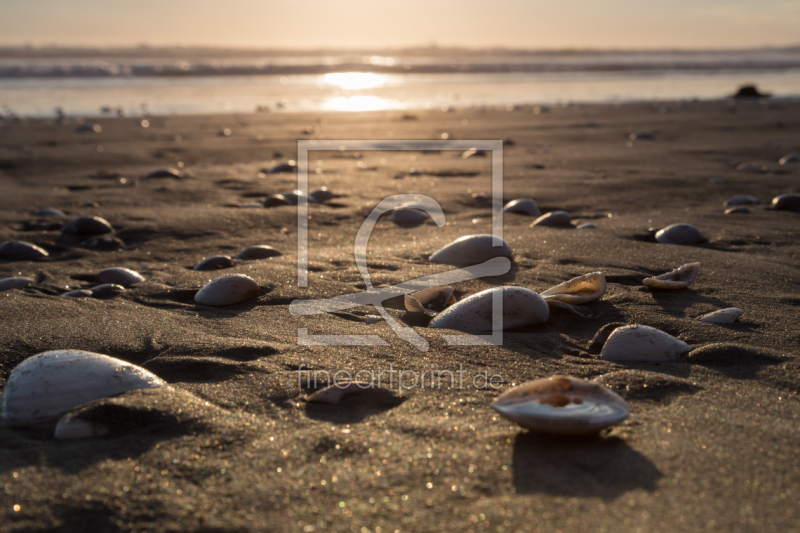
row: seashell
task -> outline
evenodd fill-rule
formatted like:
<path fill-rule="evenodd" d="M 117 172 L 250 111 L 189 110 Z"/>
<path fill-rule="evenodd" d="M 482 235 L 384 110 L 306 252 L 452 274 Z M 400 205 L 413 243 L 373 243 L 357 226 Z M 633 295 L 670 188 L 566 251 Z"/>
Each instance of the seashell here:
<path fill-rule="evenodd" d="M 532 198 L 524 198 L 520 199 L 516 199 L 509 202 L 504 206 L 503 211 L 509 213 L 517 213 L 531 216 L 540 217 L 541 213 L 537 203 Z"/>
<path fill-rule="evenodd" d="M 122 285 L 110 283 L 94 286 L 91 290 L 91 296 L 99 298 L 108 298 L 116 296 L 120 294 L 126 290 Z"/>
<path fill-rule="evenodd" d="M 334 194 L 329 191 L 327 187 L 322 187 L 322 188 L 310 192 L 308 196 L 313 199 L 317 203 L 323 203 L 328 201 L 334 198 Z"/>
<path fill-rule="evenodd" d="M 299 190 L 293 190 L 291 191 L 286 191 L 279 193 L 290 205 L 297 205 L 301 198 L 305 198 L 307 203 L 316 203 L 313 199 L 308 196 L 304 194 Z"/>
<path fill-rule="evenodd" d="M 601 359 L 616 362 L 663 362 L 676 360 L 683 354 L 688 352 L 692 349 L 684 342 L 662 331 L 651 327 L 639 325 L 629 325 L 615 329 L 608 338 L 601 351 Z"/>
<path fill-rule="evenodd" d="M 336 382 L 332 385 L 316 392 L 310 395 L 306 398 L 306 402 L 311 402 L 333 404 L 338 404 L 344 397 L 349 395 L 367 392 L 385 397 L 394 399 L 396 396 L 394 392 L 384 387 L 368 382 L 348 381 L 350 382 Z"/>
<path fill-rule="evenodd" d="M 78 235 L 97 235 L 114 232 L 113 227 L 104 219 L 100 217 L 94 216 L 92 217 L 79 217 L 66 224 L 61 230 L 62 233 Z"/>
<path fill-rule="evenodd" d="M 652 289 L 679 289 L 687 287 L 694 281 L 699 272 L 700 262 L 695 262 L 684 265 L 670 272 L 657 276 L 644 279 L 643 284 Z"/>
<path fill-rule="evenodd" d="M 195 294 L 194 301 L 200 304 L 219 307 L 233 305 L 257 297 L 260 293 L 260 288 L 256 282 L 251 278 L 245 275 L 239 274 L 233 274 L 220 277 L 208 283 L 199 291 Z"/>
<path fill-rule="evenodd" d="M 57 209 L 44 208 L 34 212 L 34 216 L 40 217 L 59 216 L 66 216 L 65 213 Z"/>
<path fill-rule="evenodd" d="M 268 169 L 264 169 L 263 172 L 267 174 L 284 173 L 292 173 L 297 172 L 297 166 L 295 160 L 289 160 L 289 161 L 282 163 L 276 165 Z"/>
<path fill-rule="evenodd" d="M 221 269 L 230 268 L 234 266 L 233 260 L 228 256 L 212 256 L 212 257 L 205 259 L 193 267 L 193 271 L 211 271 Z"/>
<path fill-rule="evenodd" d="M 11 241 L 0 244 L 0 259 L 14 261 L 33 260 L 42 258 L 50 255 L 45 250 L 31 243 L 18 241 Z"/>
<path fill-rule="evenodd" d="M 184 179 L 177 169 L 167 168 L 165 169 L 158 169 L 151 172 L 142 177 L 142 179 L 175 179 L 179 180 Z"/>
<path fill-rule="evenodd" d="M 102 251 L 114 251 L 124 249 L 124 243 L 121 239 L 114 237 L 106 236 L 87 240 L 82 242 L 80 246 L 90 249 Z"/>
<path fill-rule="evenodd" d="M 25 360 L 13 369 L 6 382 L 2 398 L 2 418 L 17 425 L 58 416 L 78 406 L 96 399 L 117 395 L 131 390 L 164 387 L 166 383 L 155 375 L 144 369 L 124 361 L 101 354 L 75 350 L 56 350 L 37 354 Z"/>
<path fill-rule="evenodd" d="M 745 313 L 742 309 L 733 307 L 719 310 L 706 314 L 698 318 L 699 321 L 707 323 L 720 324 L 727 324 L 734 323 L 738 317 Z"/>
<path fill-rule="evenodd" d="M 422 210 L 404 206 L 400 206 L 392 210 L 391 221 L 399 226 L 418 226 L 430 219 L 428 213 Z"/>
<path fill-rule="evenodd" d="M 235 257 L 238 259 L 249 260 L 265 259 L 268 258 L 282 255 L 282 253 L 268 245 L 257 245 L 248 247 L 239 252 Z"/>
<path fill-rule="evenodd" d="M 606 281 L 603 272 L 596 272 L 577 277 L 555 286 L 539 294 L 546 300 L 554 300 L 572 304 L 583 304 L 600 298 L 606 291 Z"/>
<path fill-rule="evenodd" d="M 494 236 L 487 234 L 463 236 L 442 248 L 430 256 L 429 261 L 437 263 L 448 264 L 457 266 L 478 264 L 494 257 L 511 257 L 511 249 L 505 240 L 499 239 L 501 246 L 493 246 Z"/>
<path fill-rule="evenodd" d="M 752 213 L 750 209 L 744 206 L 736 206 L 738 207 L 733 207 L 729 208 L 724 211 L 724 214 L 747 214 Z"/>
<path fill-rule="evenodd" d="M 657 242 L 665 244 L 690 245 L 706 243 L 708 241 L 697 228 L 691 225 L 683 223 L 671 225 L 658 231 L 655 235 Z"/>
<path fill-rule="evenodd" d="M 800 194 L 790 193 L 792 194 L 785 194 L 775 197 L 772 201 L 772 208 L 777 210 L 800 211 Z"/>
<path fill-rule="evenodd" d="M 471 332 L 483 332 L 492 330 L 492 319 L 493 295 L 498 292 L 502 293 L 503 303 L 503 311 L 502 324 L 503 329 L 509 329 L 546 322 L 549 317 L 549 307 L 543 298 L 533 291 L 520 287 L 507 286 L 488 289 L 472 295 L 452 305 L 439 314 L 430 322 L 429 327 Z"/>
<path fill-rule="evenodd" d="M 630 416 L 630 408 L 625 400 L 603 384 L 579 379 L 567 376 L 553 376 L 548 378 L 535 380 L 513 388 L 500 395 L 490 406 L 502 416 L 526 428 L 541 432 L 565 435 L 582 435 L 594 433 L 604 428 L 620 422 Z"/>
<path fill-rule="evenodd" d="M 779 160 L 779 165 L 783 165 L 791 163 L 796 163 L 800 162 L 800 157 L 796 154 L 787 154 Z"/>
<path fill-rule="evenodd" d="M 288 205 L 292 205 L 283 195 L 279 194 L 275 194 L 267 197 L 264 201 L 264 207 L 272 207 Z"/>
<path fill-rule="evenodd" d="M 730 198 L 722 205 L 725 207 L 731 207 L 741 205 L 751 205 L 758 204 L 759 202 L 758 198 L 752 196 L 746 195 L 739 195 Z"/>
<path fill-rule="evenodd" d="M 25 287 L 34 283 L 33 279 L 22 277 L 11 277 L 13 278 L 0 279 L 0 292 L 4 291 L 9 290 L 17 289 Z"/>
<path fill-rule="evenodd" d="M 76 290 L 70 291 L 61 295 L 61 297 L 74 298 L 79 298 L 92 297 L 93 294 L 91 290 L 83 289 Z"/>
<path fill-rule="evenodd" d="M 103 425 L 97 423 L 73 416 L 73 413 L 66 413 L 57 423 L 54 433 L 55 438 L 61 440 L 68 440 L 94 438 L 109 436 L 111 432 L 109 428 Z"/>
<path fill-rule="evenodd" d="M 576 230 L 577 229 L 592 229 L 596 227 L 593 223 L 589 222 L 588 222 L 577 226 Z"/>
<path fill-rule="evenodd" d="M 97 282 L 104 284 L 115 284 L 125 287 L 146 281 L 141 275 L 134 271 L 129 269 L 118 267 L 111 267 L 100 271 L 95 278 Z"/>
<path fill-rule="evenodd" d="M 562 210 L 554 211 L 541 216 L 532 223 L 530 227 L 540 226 L 553 227 L 561 227 L 570 226 L 571 222 L 571 217 L 569 213 Z"/>
<path fill-rule="evenodd" d="M 76 132 L 87 133 L 102 133 L 102 127 L 97 124 L 79 124 L 75 129 Z"/>
<path fill-rule="evenodd" d="M 404 295 L 404 301 L 406 310 L 412 312 L 423 312 L 427 310 L 432 310 L 439 311 L 457 302 L 454 296 L 454 289 L 451 287 L 435 287 Z"/>
<path fill-rule="evenodd" d="M 639 131 L 630 134 L 628 139 L 632 141 L 635 140 L 655 140 L 655 133 L 651 131 Z"/>

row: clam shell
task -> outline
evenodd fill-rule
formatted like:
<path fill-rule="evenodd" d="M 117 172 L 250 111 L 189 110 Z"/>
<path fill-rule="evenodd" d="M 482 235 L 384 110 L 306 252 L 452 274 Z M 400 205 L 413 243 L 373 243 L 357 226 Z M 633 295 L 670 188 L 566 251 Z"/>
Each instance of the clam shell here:
<path fill-rule="evenodd" d="M 733 307 L 735 308 L 728 308 L 715 311 L 702 316 L 698 318 L 699 321 L 707 323 L 720 324 L 727 324 L 734 323 L 738 317 L 745 313 L 742 309 Z"/>
<path fill-rule="evenodd" d="M 214 270 L 230 268 L 234 266 L 233 260 L 228 256 L 212 256 L 195 265 L 193 269 L 195 271 L 212 271 Z"/>
<path fill-rule="evenodd" d="M 660 362 L 673 361 L 691 350 L 686 343 L 662 331 L 651 327 L 640 325 L 630 325 L 615 329 L 608 338 L 601 351 L 601 359 L 616 362 Z"/>
<path fill-rule="evenodd" d="M 554 376 L 547 378 L 535 380 L 511 389 L 499 396 L 490 406 L 502 416 L 526 428 L 541 432 L 565 435 L 582 435 L 594 433 L 608 426 L 619 423 L 630 415 L 630 408 L 626 401 L 604 385 L 567 376 Z"/>
<path fill-rule="evenodd" d="M 504 206 L 503 211 L 509 213 L 517 213 L 530 216 L 541 217 L 541 212 L 537 203 L 532 198 L 524 198 L 520 199 L 516 199 L 509 202 Z"/>
<path fill-rule="evenodd" d="M 655 236 L 657 242 L 665 244 L 688 245 L 701 244 L 708 241 L 697 228 L 689 224 L 681 223 L 677 223 L 669 226 L 658 231 Z"/>
<path fill-rule="evenodd" d="M 457 302 L 454 296 L 454 289 L 451 287 L 434 287 L 410 294 L 406 294 L 404 299 L 406 311 L 415 312 L 423 312 L 427 310 L 434 310 L 438 311 Z"/>
<path fill-rule="evenodd" d="M 772 201 L 772 208 L 777 210 L 800 211 L 800 194 L 790 193 L 792 194 L 785 194 L 775 197 Z"/>
<path fill-rule="evenodd" d="M 237 304 L 256 297 L 260 294 L 260 288 L 256 282 L 250 277 L 240 274 L 234 274 L 219 277 L 205 285 L 201 290 L 197 292 L 194 298 L 195 302 L 200 304 L 219 307 Z"/>
<path fill-rule="evenodd" d="M 42 209 L 38 210 L 33 215 L 39 217 L 62 216 L 67 216 L 64 212 L 57 209 L 47 208 Z"/>
<path fill-rule="evenodd" d="M 754 205 L 759 203 L 758 198 L 752 196 L 746 195 L 739 195 L 730 198 L 722 205 L 727 208 L 740 205 Z"/>
<path fill-rule="evenodd" d="M 546 322 L 549 317 L 549 307 L 543 298 L 533 291 L 520 287 L 507 286 L 488 289 L 470 296 L 452 305 L 439 314 L 430 322 L 429 327 L 434 328 L 450 329 L 468 332 L 481 332 L 492 331 L 492 321 L 493 295 L 499 291 L 502 295 L 503 307 L 502 328 L 508 329 Z"/>
<path fill-rule="evenodd" d="M 415 226 L 420 225 L 430 219 L 430 217 L 427 212 L 419 209 L 401 206 L 392 210 L 391 221 L 400 226 Z"/>
<path fill-rule="evenodd" d="M 310 395 L 306 399 L 307 402 L 311 402 L 333 404 L 337 404 L 346 396 L 366 392 L 374 394 L 376 393 L 387 398 L 396 398 L 395 393 L 389 389 L 369 382 L 363 382 L 351 381 L 349 382 L 342 382 L 331 385 Z"/>
<path fill-rule="evenodd" d="M 684 265 L 670 272 L 654 277 L 644 279 L 643 284 L 649 288 L 664 289 L 679 289 L 687 287 L 694 281 L 699 272 L 700 266 L 700 262 L 696 262 Z"/>
<path fill-rule="evenodd" d="M 539 226 L 552 227 L 565 227 L 571 225 L 571 215 L 567 212 L 559 209 L 558 211 L 554 211 L 541 216 L 534 221 L 531 225 L 531 227 Z"/>
<path fill-rule="evenodd" d="M 272 207 L 288 205 L 292 205 L 283 195 L 279 194 L 274 194 L 276 195 L 271 195 L 264 200 L 264 207 Z"/>
<path fill-rule="evenodd" d="M 264 259 L 282 255 L 282 253 L 268 245 L 256 245 L 245 248 L 235 256 L 237 259 L 248 260 Z"/>
<path fill-rule="evenodd" d="M 17 289 L 25 287 L 34 283 L 33 279 L 22 277 L 11 277 L 13 278 L 0 279 L 0 292 L 10 290 Z"/>
<path fill-rule="evenodd" d="M 333 193 L 328 190 L 326 186 L 321 188 L 310 192 L 308 196 L 314 201 L 318 203 L 323 203 L 328 201 L 334 198 Z"/>
<path fill-rule="evenodd" d="M 787 154 L 779 160 L 779 165 L 783 165 L 791 163 L 796 163 L 800 162 L 800 157 L 796 154 Z"/>
<path fill-rule="evenodd" d="M 494 236 L 487 234 L 464 236 L 447 245 L 430 256 L 429 260 L 433 262 L 453 265 L 457 266 L 478 264 L 495 257 L 511 257 L 511 251 L 508 243 L 500 238 L 501 246 L 493 246 Z"/>
<path fill-rule="evenodd" d="M 735 206 L 737 207 L 732 207 L 725 210 L 723 214 L 747 214 L 752 213 L 750 209 L 744 206 Z"/>
<path fill-rule="evenodd" d="M 79 217 L 66 224 L 61 230 L 62 233 L 78 235 L 97 235 L 114 232 L 113 227 L 104 219 L 100 217 L 94 216 L 92 217 Z"/>
<path fill-rule="evenodd" d="M 10 241 L 0 244 L 0 259 L 15 261 L 30 260 L 40 259 L 49 255 L 45 250 L 31 243 L 19 241 Z"/>
<path fill-rule="evenodd" d="M 121 360 L 100 354 L 75 350 L 56 350 L 35 355 L 25 360 L 12 370 L 5 385 L 2 398 L 2 417 L 11 423 L 22 424 L 58 416 L 86 402 L 123 393 L 130 390 L 162 387 L 166 382 L 144 369 Z"/>
<path fill-rule="evenodd" d="M 142 179 L 175 179 L 179 180 L 184 179 L 177 169 L 167 168 L 165 169 L 158 169 L 154 170 L 142 177 Z"/>
<path fill-rule="evenodd" d="M 96 277 L 96 281 L 102 284 L 114 284 L 126 287 L 139 283 L 144 282 L 145 278 L 133 270 L 119 267 L 112 267 L 100 271 Z"/>
<path fill-rule="evenodd" d="M 579 276 L 551 288 L 539 294 L 546 300 L 555 300 L 571 304 L 583 304 L 600 298 L 606 291 L 606 282 L 604 274 L 601 271 Z"/>

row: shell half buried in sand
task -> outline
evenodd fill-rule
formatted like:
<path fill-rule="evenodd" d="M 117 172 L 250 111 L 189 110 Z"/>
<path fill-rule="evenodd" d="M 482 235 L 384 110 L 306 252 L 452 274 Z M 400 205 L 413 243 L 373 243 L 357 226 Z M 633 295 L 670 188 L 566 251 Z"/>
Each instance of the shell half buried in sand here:
<path fill-rule="evenodd" d="M 363 393 L 369 393 L 371 397 L 380 396 L 389 399 L 397 397 L 395 393 L 389 389 L 373 383 L 369 382 L 348 381 L 333 384 L 310 395 L 306 399 L 307 402 L 334 404 L 338 404 L 343 398 L 349 395 Z"/>
<path fill-rule="evenodd" d="M 549 319 L 549 308 L 547 302 L 538 294 L 530 290 L 519 287 L 506 286 L 488 289 L 470 296 L 452 305 L 439 314 L 430 322 L 429 327 L 434 328 L 449 329 L 467 332 L 484 332 L 492 330 L 493 315 L 492 314 L 494 294 L 498 293 L 502 294 L 503 309 L 502 328 L 508 329 L 542 323 Z"/>
<path fill-rule="evenodd" d="M 10 278 L 0 279 L 0 292 L 16 289 L 23 288 L 34 283 L 34 280 L 24 277 L 14 277 Z"/>
<path fill-rule="evenodd" d="M 687 287 L 695 280 L 699 272 L 700 266 L 700 262 L 697 262 L 684 265 L 670 272 L 657 276 L 644 279 L 643 284 L 652 289 L 679 289 Z"/>
<path fill-rule="evenodd" d="M 391 219 L 392 222 L 399 226 L 419 226 L 431 218 L 426 211 L 409 206 L 400 206 L 392 210 Z"/>
<path fill-rule="evenodd" d="M 456 303 L 456 299 L 454 295 L 454 289 L 451 287 L 434 287 L 410 294 L 406 294 L 404 298 L 405 309 L 410 312 L 440 311 L 445 308 Z"/>
<path fill-rule="evenodd" d="M 689 224 L 681 223 L 677 223 L 669 226 L 658 231 L 655 235 L 656 241 L 663 244 L 688 245 L 702 244 L 708 242 L 708 239 L 695 227 Z"/>
<path fill-rule="evenodd" d="M 674 361 L 691 350 L 690 346 L 678 339 L 662 331 L 648 326 L 638 325 L 628 325 L 616 329 L 610 334 L 601 351 L 601 359 L 614 362 L 663 362 Z"/>
<path fill-rule="evenodd" d="M 567 211 L 559 210 L 542 215 L 533 222 L 530 227 L 540 226 L 551 227 L 567 227 L 571 225 L 571 216 Z"/>
<path fill-rule="evenodd" d="M 11 241 L 0 244 L 0 259 L 15 261 L 34 260 L 43 258 L 49 255 L 47 251 L 34 244 L 22 241 Z"/>
<path fill-rule="evenodd" d="M 496 257 L 511 257 L 510 247 L 504 239 L 498 239 L 501 246 L 493 246 L 494 238 L 490 233 L 464 236 L 447 245 L 430 256 L 429 261 L 437 263 L 449 264 L 456 266 L 474 265 Z"/>
<path fill-rule="evenodd" d="M 630 415 L 630 407 L 624 399 L 602 384 L 565 376 L 553 376 L 523 384 L 500 395 L 490 406 L 503 416 L 525 428 L 540 432 L 565 435 L 581 435 L 590 434 L 622 421 Z"/>
<path fill-rule="evenodd" d="M 2 417 L 12 424 L 23 424 L 51 418 L 65 413 L 82 404 L 101 398 L 117 395 L 131 390 L 164 387 L 165 382 L 147 370 L 118 359 L 101 354 L 75 350 L 56 350 L 35 355 L 25 360 L 12 370 L 5 385 L 2 398 Z"/>
<path fill-rule="evenodd" d="M 541 217 L 541 211 L 536 201 L 531 198 L 523 198 L 521 199 L 516 199 L 509 202 L 504 206 L 503 211 L 507 213 L 516 213 L 531 216 Z"/>
<path fill-rule="evenodd" d="M 699 321 L 707 323 L 720 324 L 730 324 L 735 322 L 737 318 L 745 312 L 741 308 L 728 308 L 715 311 L 702 316 L 698 318 Z"/>
<path fill-rule="evenodd" d="M 119 267 L 112 267 L 100 271 L 96 277 L 96 281 L 103 284 L 115 284 L 125 287 L 144 282 L 145 278 L 133 270 Z"/>
<path fill-rule="evenodd" d="M 242 274 L 233 274 L 220 277 L 208 283 L 199 291 L 195 295 L 194 299 L 197 303 L 210 306 L 222 307 L 237 304 L 256 297 L 260 294 L 260 288 L 256 282 L 251 278 Z"/>

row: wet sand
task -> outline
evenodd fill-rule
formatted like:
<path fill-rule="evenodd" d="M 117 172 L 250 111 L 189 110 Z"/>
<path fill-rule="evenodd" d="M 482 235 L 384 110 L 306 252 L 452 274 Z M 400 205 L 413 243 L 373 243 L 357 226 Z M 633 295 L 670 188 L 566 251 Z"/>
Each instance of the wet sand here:
<path fill-rule="evenodd" d="M 170 389 L 132 392 L 96 405 L 92 416 L 114 429 L 109 438 L 57 442 L 49 426 L 0 428 L 0 531 L 547 531 L 790 531 L 800 522 L 800 368 L 797 311 L 800 300 L 800 214 L 768 209 L 773 196 L 799 191 L 800 164 L 777 165 L 780 157 L 800 150 L 800 103 L 713 102 L 663 106 L 635 105 L 503 110 L 426 111 L 404 119 L 400 113 L 231 115 L 151 118 L 148 129 L 132 118 L 98 120 L 102 133 L 76 133 L 74 123 L 5 120 L 0 127 L 0 242 L 22 239 L 46 249 L 50 257 L 36 261 L 0 262 L 0 277 L 28 276 L 37 283 L 0 294 L 0 387 L 21 360 L 47 350 L 69 348 L 105 353 L 144 367 L 172 384 Z M 509 139 L 504 151 L 504 201 L 532 196 L 544 212 L 562 209 L 595 229 L 529 227 L 533 217 L 506 214 L 503 232 L 515 258 L 509 274 L 456 284 L 458 299 L 492 286 L 517 285 L 539 292 L 578 275 L 602 270 L 609 285 L 605 297 L 587 305 L 595 316 L 586 319 L 556 309 L 546 323 L 505 332 L 502 347 L 452 347 L 421 317 L 404 312 L 396 300 L 387 304 L 391 315 L 427 339 L 431 350 L 423 353 L 397 337 L 385 322 L 363 323 L 376 309 L 364 307 L 316 316 L 291 316 L 288 303 L 297 298 L 324 298 L 365 289 L 353 257 L 354 236 L 373 207 L 387 195 L 410 192 L 429 194 L 441 204 L 449 223 L 400 229 L 384 216 L 371 236 L 368 259 L 372 283 L 378 287 L 453 268 L 427 262 L 428 255 L 462 235 L 491 232 L 490 209 L 472 200 L 472 193 L 491 193 L 490 157 L 462 158 L 459 152 L 313 152 L 309 188 L 326 186 L 338 196 L 327 205 L 309 206 L 309 287 L 297 288 L 297 207 L 238 208 L 295 186 L 295 174 L 259 174 L 260 170 L 296 157 L 296 139 L 440 139 L 445 131 L 451 139 Z M 594 438 L 537 436 L 501 418 L 488 404 L 510 385 L 556 374 L 601 379 L 631 403 L 632 417 Z M 335 406 L 306 404 L 302 370 L 390 370 L 464 372 L 463 386 L 418 387 L 392 402 L 352 397 Z M 694 350 L 678 362 L 622 364 L 601 361 L 594 336 L 604 325 L 637 323 L 661 329 L 687 342 Z M 233 273 L 247 274 L 262 288 L 259 298 L 221 309 L 194 304 L 192 295 L 212 278 Z M 114 298 L 60 298 L 61 293 L 88 286 L 89 276 L 112 265 L 137 270 L 147 279 Z M 112 224 L 123 249 L 96 252 L 80 245 L 86 238 L 61 235 L 60 225 L 79 215 L 103 217 Z M 191 271 L 203 258 L 268 244 L 284 255 L 215 272 Z M 698 279 L 685 290 L 652 292 L 641 281 L 694 261 L 702 262 Z M 298 328 L 313 334 L 380 334 L 386 346 L 298 346 Z M 710 241 L 697 247 L 656 244 L 652 231 L 681 221 L 697 226 Z M 695 318 L 726 306 L 746 311 L 734 325 L 704 324 Z M 725 199 L 743 193 L 761 199 L 748 215 L 723 215 Z M 499 375 L 508 384 L 497 390 L 471 386 L 474 375 Z M 186 178 L 142 180 L 141 176 L 161 167 L 179 168 Z M 32 213 L 43 207 L 62 209 L 68 217 L 38 218 Z M 92 179 L 89 175 L 104 168 L 126 178 Z M 654 131 L 655 139 L 629 141 L 629 133 Z M 735 170 L 742 162 L 755 162 L 757 171 Z"/>

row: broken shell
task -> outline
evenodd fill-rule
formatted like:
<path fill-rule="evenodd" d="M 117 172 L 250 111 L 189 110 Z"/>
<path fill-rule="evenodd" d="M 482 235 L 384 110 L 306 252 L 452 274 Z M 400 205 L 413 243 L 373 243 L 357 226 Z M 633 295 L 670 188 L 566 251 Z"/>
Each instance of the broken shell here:
<path fill-rule="evenodd" d="M 297 166 L 295 160 L 289 160 L 289 161 L 282 163 L 276 165 L 268 169 L 262 171 L 267 174 L 284 173 L 292 173 L 297 171 Z"/>
<path fill-rule="evenodd" d="M 34 283 L 33 279 L 22 277 L 11 277 L 13 278 L 0 279 L 0 292 L 10 290 L 17 289 L 25 287 Z"/>
<path fill-rule="evenodd" d="M 40 217 L 59 216 L 66 216 L 65 213 L 57 209 L 44 208 L 34 212 L 34 216 Z"/>
<path fill-rule="evenodd" d="M 311 402 L 333 404 L 338 404 L 345 396 L 356 393 L 369 392 L 373 394 L 376 393 L 387 398 L 396 398 L 395 393 L 389 389 L 369 382 L 361 382 L 352 381 L 346 382 L 335 383 L 306 397 L 306 402 Z"/>
<path fill-rule="evenodd" d="M 583 304 L 600 298 L 606 291 L 606 281 L 603 272 L 596 272 L 577 277 L 553 287 L 539 294 L 546 300 L 555 300 L 571 304 Z"/>
<path fill-rule="evenodd" d="M 120 394 L 130 390 L 164 387 L 165 382 L 147 370 L 118 359 L 101 354 L 74 350 L 56 350 L 35 355 L 25 360 L 12 370 L 5 385 L 2 398 L 2 417 L 12 423 L 27 423 L 60 415 L 80 405 L 97 399 Z"/>
<path fill-rule="evenodd" d="M 644 279 L 643 284 L 649 288 L 664 289 L 679 289 L 687 287 L 694 281 L 699 272 L 700 262 L 695 262 L 684 265 L 670 272 L 654 277 Z"/>
<path fill-rule="evenodd" d="M 219 307 L 233 305 L 257 297 L 260 293 L 260 288 L 256 282 L 250 277 L 240 274 L 233 274 L 220 277 L 208 283 L 199 291 L 195 294 L 194 301 L 200 304 Z"/>
<path fill-rule="evenodd" d="M 263 259 L 282 255 L 282 253 L 268 245 L 257 245 L 248 247 L 241 251 L 235 256 L 237 259 L 252 260 Z"/>
<path fill-rule="evenodd" d="M 662 331 L 651 327 L 640 325 L 630 325 L 615 329 L 608 338 L 601 351 L 601 359 L 616 362 L 658 362 L 673 361 L 677 359 L 683 354 L 688 352 L 692 349 L 684 342 Z"/>
<path fill-rule="evenodd" d="M 524 198 L 520 199 L 516 199 L 509 202 L 504 206 L 503 211 L 509 213 L 517 213 L 531 216 L 540 217 L 541 213 L 537 203 L 532 198 Z"/>
<path fill-rule="evenodd" d="M 66 413 L 58 422 L 55 429 L 54 435 L 55 439 L 64 440 L 81 439 L 103 437 L 110 435 L 110 430 L 105 426 L 73 416 L 73 413 Z"/>
<path fill-rule="evenodd" d="M 732 207 L 725 210 L 723 214 L 747 214 L 752 213 L 750 209 L 744 206 L 735 206 L 737 207 Z"/>
<path fill-rule="evenodd" d="M 100 217 L 94 216 L 92 217 L 79 217 L 66 224 L 61 230 L 62 233 L 78 235 L 97 235 L 114 232 L 113 227 L 104 219 Z"/>
<path fill-rule="evenodd" d="M 565 435 L 582 435 L 594 433 L 608 426 L 619 423 L 630 415 L 630 407 L 624 399 L 602 384 L 566 376 L 554 376 L 547 378 L 535 380 L 511 389 L 499 396 L 490 406 L 502 416 L 526 428 L 541 432 Z"/>
<path fill-rule="evenodd" d="M 119 267 L 112 267 L 100 271 L 95 278 L 97 282 L 104 284 L 114 284 L 126 287 L 139 283 L 144 282 L 145 278 L 133 270 Z"/>
<path fill-rule="evenodd" d="M 532 223 L 530 227 L 540 226 L 553 227 L 565 227 L 571 225 L 571 216 L 567 211 L 559 210 L 558 211 L 554 211 L 541 216 Z"/>
<path fill-rule="evenodd" d="M 772 208 L 777 210 L 800 211 L 800 194 L 790 193 L 792 194 L 785 194 L 775 197 L 772 201 Z"/>
<path fill-rule="evenodd" d="M 747 195 L 739 195 L 731 198 L 726 201 L 723 205 L 725 207 L 731 207 L 741 205 L 751 205 L 758 204 L 759 200 L 755 197 Z"/>
<path fill-rule="evenodd" d="M 427 212 L 420 209 L 402 206 L 392 209 L 391 221 L 399 226 L 415 226 L 420 225 L 427 221 L 430 217 Z"/>
<path fill-rule="evenodd" d="M 142 179 L 175 179 L 179 180 L 183 179 L 183 178 L 177 169 L 166 168 L 168 169 L 158 169 L 153 171 L 142 177 Z"/>
<path fill-rule="evenodd" d="M 549 307 L 543 298 L 533 291 L 520 287 L 507 286 L 488 289 L 472 295 L 452 305 L 439 314 L 430 322 L 429 327 L 434 328 L 450 329 L 469 332 L 483 332 L 492 330 L 492 323 L 493 295 L 499 292 L 502 296 L 503 307 L 502 328 L 509 329 L 546 322 L 549 316 Z"/>
<path fill-rule="evenodd" d="M 734 323 L 738 317 L 745 313 L 742 309 L 733 307 L 735 308 L 728 308 L 715 311 L 702 316 L 698 318 L 699 321 L 707 323 L 720 324 L 727 324 Z"/>
<path fill-rule="evenodd" d="M 19 241 L 11 241 L 0 244 L 0 259 L 15 261 L 32 260 L 43 258 L 49 255 L 45 250 L 31 243 Z"/>
<path fill-rule="evenodd" d="M 511 257 L 511 251 L 507 242 L 502 239 L 498 239 L 500 246 L 493 246 L 494 236 L 487 234 L 464 236 L 447 245 L 430 256 L 429 260 L 433 262 L 453 265 L 457 266 L 478 264 L 495 257 Z"/>
<path fill-rule="evenodd" d="M 697 228 L 689 224 L 681 223 L 677 223 L 669 226 L 658 231 L 655 235 L 657 242 L 665 244 L 690 245 L 706 243 L 708 241 Z"/>
<path fill-rule="evenodd" d="M 415 312 L 423 312 L 427 310 L 432 310 L 439 311 L 457 302 L 453 294 L 455 290 L 451 287 L 434 287 L 410 294 L 406 294 L 404 299 L 406 311 Z"/>
<path fill-rule="evenodd" d="M 330 200 L 334 198 L 334 195 L 325 187 L 310 192 L 308 196 L 316 202 L 319 203 L 323 203 Z"/>
<path fill-rule="evenodd" d="M 228 256 L 212 256 L 195 265 L 193 269 L 195 271 L 212 271 L 214 270 L 230 268 L 234 266 L 233 260 Z"/>
<path fill-rule="evenodd" d="M 800 157 L 796 154 L 787 154 L 779 160 L 779 165 L 784 165 L 790 163 L 796 163 L 800 162 Z"/>

